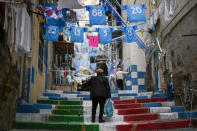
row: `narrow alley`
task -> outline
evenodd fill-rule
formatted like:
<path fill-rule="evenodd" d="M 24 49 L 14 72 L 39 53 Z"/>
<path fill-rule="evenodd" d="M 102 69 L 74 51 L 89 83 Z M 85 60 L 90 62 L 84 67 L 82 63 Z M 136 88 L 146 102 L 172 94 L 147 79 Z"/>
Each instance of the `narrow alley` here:
<path fill-rule="evenodd" d="M 0 0 L 0 118 L 0 131 L 118 131 L 193 131 L 197 131 L 197 87 L 197 0 Z"/>

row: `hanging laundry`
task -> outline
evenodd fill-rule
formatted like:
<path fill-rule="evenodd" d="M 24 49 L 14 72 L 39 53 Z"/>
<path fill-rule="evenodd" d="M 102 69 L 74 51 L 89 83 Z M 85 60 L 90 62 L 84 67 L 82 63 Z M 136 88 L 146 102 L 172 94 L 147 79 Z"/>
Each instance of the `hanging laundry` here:
<path fill-rule="evenodd" d="M 65 21 L 62 19 L 57 19 L 52 18 L 48 19 L 47 25 L 50 26 L 55 26 L 64 27 L 65 25 Z"/>
<path fill-rule="evenodd" d="M 98 47 L 99 36 L 87 36 L 87 37 L 89 40 L 89 46 L 92 47 Z"/>
<path fill-rule="evenodd" d="M 27 52 L 30 52 L 31 44 L 31 19 L 25 7 L 23 7 L 22 10 L 22 21 L 21 26 L 22 24 L 21 30 L 22 34 L 21 36 L 21 40 L 19 46 Z"/>
<path fill-rule="evenodd" d="M 87 28 L 73 27 L 71 29 L 71 42 L 79 42 L 79 43 L 83 42 L 84 38 L 84 32 L 86 29 Z"/>
<path fill-rule="evenodd" d="M 81 9 L 77 9 L 76 12 L 77 21 L 78 19 L 79 21 L 82 20 L 89 20 L 88 14 L 88 10 L 87 12 L 85 8 Z"/>
<path fill-rule="evenodd" d="M 8 23 L 9 25 L 8 21 L 8 17 L 11 17 L 11 8 L 9 4 L 6 4 L 5 8 L 5 12 L 4 25 L 3 30 L 4 28 L 5 32 L 8 32 Z"/>
<path fill-rule="evenodd" d="M 90 25 L 106 25 L 106 18 L 105 13 L 106 9 L 102 6 L 86 6 L 86 10 L 90 12 L 89 13 Z"/>
<path fill-rule="evenodd" d="M 63 15 L 63 19 L 66 20 L 66 17 L 67 11 L 71 10 L 67 8 L 63 8 L 61 11 L 62 15 Z"/>
<path fill-rule="evenodd" d="M 66 8 L 64 8 L 60 10 L 57 9 L 57 4 L 52 4 L 46 3 L 44 6 L 39 4 L 35 7 L 39 10 L 43 12 L 45 16 L 48 21 L 47 24 L 50 25 L 62 27 L 65 26 L 66 12 L 70 10 Z"/>
<path fill-rule="evenodd" d="M 36 6 L 37 9 L 43 12 L 46 18 L 47 19 L 52 18 L 57 19 L 57 18 L 62 16 L 59 16 L 60 12 L 57 8 L 57 4 L 52 4 L 46 3 L 44 6 L 39 4 L 37 5 Z"/>
<path fill-rule="evenodd" d="M 15 47 L 15 51 L 18 52 L 19 47 L 21 39 L 22 31 L 21 33 L 21 28 L 22 24 L 21 26 L 22 22 L 22 8 L 18 7 L 16 9 L 16 19 L 15 23 L 16 27 L 16 32 Z"/>
<path fill-rule="evenodd" d="M 12 18 L 11 29 L 11 49 L 12 51 L 15 40 L 15 27 L 16 13 L 16 9 L 12 4 L 11 6 L 11 14 Z"/>
<path fill-rule="evenodd" d="M 133 22 L 146 22 L 146 18 L 144 9 L 146 9 L 146 6 L 144 5 L 124 5 L 122 6 L 121 6 L 123 10 L 127 10 L 127 13 L 129 17 L 129 21 L 130 23 Z"/>
<path fill-rule="evenodd" d="M 57 42 L 59 41 L 59 34 L 60 28 L 57 26 L 47 26 L 45 34 L 45 40 Z"/>
<path fill-rule="evenodd" d="M 137 28 L 137 26 L 129 26 L 127 27 L 122 27 L 121 29 L 124 33 L 125 31 L 125 42 L 129 43 L 137 41 L 136 40 L 136 35 L 135 31 Z"/>
<path fill-rule="evenodd" d="M 75 27 L 77 26 L 77 22 L 65 22 L 65 26 L 68 28 Z"/>
<path fill-rule="evenodd" d="M 116 31 L 115 30 L 114 28 L 98 28 L 100 39 L 100 43 L 112 43 L 112 32 Z"/>

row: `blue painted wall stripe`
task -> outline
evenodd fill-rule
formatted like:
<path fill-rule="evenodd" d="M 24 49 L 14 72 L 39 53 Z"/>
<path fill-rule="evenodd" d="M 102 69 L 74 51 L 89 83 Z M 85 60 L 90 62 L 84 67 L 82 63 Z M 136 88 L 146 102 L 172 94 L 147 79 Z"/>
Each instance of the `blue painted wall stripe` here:
<path fill-rule="evenodd" d="M 29 103 L 30 91 L 30 85 L 31 77 L 30 79 L 31 75 L 31 69 L 29 67 L 27 70 L 28 76 L 27 89 L 27 94 L 26 99 L 27 103 Z"/>
<path fill-rule="evenodd" d="M 31 82 L 34 83 L 34 67 L 32 65 L 32 77 Z"/>

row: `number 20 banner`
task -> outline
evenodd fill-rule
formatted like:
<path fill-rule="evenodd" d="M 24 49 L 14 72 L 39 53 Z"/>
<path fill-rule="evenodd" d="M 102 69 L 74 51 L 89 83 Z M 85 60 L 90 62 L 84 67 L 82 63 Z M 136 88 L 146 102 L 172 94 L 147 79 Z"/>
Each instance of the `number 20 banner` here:
<path fill-rule="evenodd" d="M 123 5 L 122 8 L 123 10 L 127 10 L 127 13 L 129 17 L 129 21 L 130 23 L 133 22 L 146 22 L 146 18 L 145 11 L 143 11 L 147 8 L 146 7 L 145 5 Z"/>

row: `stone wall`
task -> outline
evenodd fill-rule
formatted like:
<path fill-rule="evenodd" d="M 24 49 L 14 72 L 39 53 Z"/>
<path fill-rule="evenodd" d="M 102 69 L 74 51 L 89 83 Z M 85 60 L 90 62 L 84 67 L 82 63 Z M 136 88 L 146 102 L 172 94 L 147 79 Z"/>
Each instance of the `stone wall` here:
<path fill-rule="evenodd" d="M 155 29 L 152 33 L 147 33 L 147 37 L 149 34 L 149 42 L 154 40 L 157 36 L 158 37 L 162 48 L 166 56 L 160 55 L 160 64 L 157 65 L 157 69 L 161 72 L 160 77 L 161 80 L 159 82 L 162 89 L 163 87 L 166 91 L 167 85 L 168 80 L 169 82 L 169 73 L 172 73 L 174 78 L 175 100 L 177 105 L 184 105 L 189 108 L 191 105 L 191 97 L 194 92 L 189 89 L 194 89 L 197 90 L 196 86 L 197 76 L 197 43 L 196 45 L 197 38 L 196 36 L 192 36 L 192 34 L 196 34 L 197 30 L 197 25 L 196 27 L 197 19 L 197 1 L 185 0 L 181 0 L 177 3 L 177 7 L 172 17 L 169 21 L 165 21 L 163 15 L 160 15 L 160 21 L 156 24 Z M 197 104 L 194 100 L 193 102 L 193 109 Z M 153 64 L 152 58 L 148 61 Z M 155 48 L 159 49 L 155 42 Z M 194 93 L 193 97 L 195 100 L 196 96 Z M 160 4 L 161 0 L 156 4 Z"/>
<path fill-rule="evenodd" d="M 0 25 L 0 37 L 1 35 L 0 47 L 0 90 L 0 130 L 3 129 L 10 129 L 12 126 L 12 124 L 15 119 L 15 115 L 17 106 L 17 102 L 19 86 L 19 72 L 17 68 L 17 63 L 13 62 L 16 58 L 12 57 L 11 53 L 10 52 L 9 44 L 6 37 L 5 38 L 5 33 L 3 29 L 3 25 L 1 24 Z M 3 20 L 1 15 L 1 19 L 2 21 Z M 3 23 L 1 20 L 0 24 L 1 23 Z"/>

